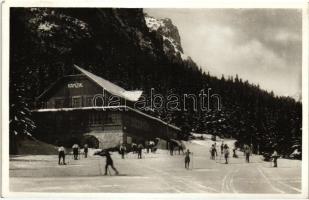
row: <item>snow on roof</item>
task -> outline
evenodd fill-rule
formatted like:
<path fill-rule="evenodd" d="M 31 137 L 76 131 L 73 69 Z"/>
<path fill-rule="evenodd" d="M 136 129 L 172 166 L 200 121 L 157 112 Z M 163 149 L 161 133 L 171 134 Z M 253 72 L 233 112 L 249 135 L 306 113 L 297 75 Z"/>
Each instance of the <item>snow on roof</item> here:
<path fill-rule="evenodd" d="M 103 107 L 85 107 L 67 108 L 58 108 L 44 109 L 40 109 L 32 110 L 32 112 L 57 112 L 66 111 L 85 110 L 102 110 L 102 111 L 110 109 L 119 109 L 119 111 L 127 111 L 129 110 L 144 116 L 150 119 L 151 119 L 155 120 L 172 128 L 180 131 L 181 130 L 180 128 L 175 126 L 155 117 L 149 115 L 140 111 L 127 106 L 105 106 Z"/>
<path fill-rule="evenodd" d="M 75 68 L 77 69 L 85 75 L 107 91 L 114 95 L 121 97 L 130 101 L 137 101 L 140 97 L 141 96 L 143 91 L 127 91 L 124 89 L 118 86 L 107 80 L 93 74 L 85 70 L 74 64 Z"/>

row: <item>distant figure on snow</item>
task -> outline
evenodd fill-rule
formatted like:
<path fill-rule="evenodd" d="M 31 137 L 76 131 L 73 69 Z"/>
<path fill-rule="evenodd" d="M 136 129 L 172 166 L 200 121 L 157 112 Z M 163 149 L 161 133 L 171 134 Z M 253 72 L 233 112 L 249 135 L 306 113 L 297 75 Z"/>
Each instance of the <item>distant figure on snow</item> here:
<path fill-rule="evenodd" d="M 217 151 L 214 144 L 211 146 L 210 152 L 211 154 L 211 159 L 214 160 L 215 160 L 215 158 L 217 155 Z"/>
<path fill-rule="evenodd" d="M 169 146 L 170 150 L 170 155 L 173 156 L 174 147 L 174 143 L 172 142 L 171 141 Z"/>
<path fill-rule="evenodd" d="M 250 157 L 251 151 L 249 146 L 248 145 L 244 145 L 244 153 L 246 158 L 246 162 L 249 163 L 250 161 Z"/>
<path fill-rule="evenodd" d="M 181 151 L 183 155 L 184 153 L 184 145 L 181 141 L 178 147 L 179 156 Z"/>
<path fill-rule="evenodd" d="M 223 140 L 222 143 L 220 147 L 221 149 L 221 154 L 223 154 L 224 146 Z"/>
<path fill-rule="evenodd" d="M 276 150 L 275 149 L 272 155 L 273 160 L 274 164 L 273 168 L 274 167 L 277 167 L 277 160 L 279 157 L 279 156 Z"/>
<path fill-rule="evenodd" d="M 124 159 L 126 150 L 126 148 L 124 144 L 123 143 L 120 147 L 120 151 L 122 159 Z"/>
<path fill-rule="evenodd" d="M 253 144 L 251 142 L 250 147 L 250 155 L 252 155 L 254 150 Z"/>
<path fill-rule="evenodd" d="M 223 152 L 225 159 L 225 164 L 228 164 L 229 152 L 229 148 L 227 144 L 225 144 L 223 148 Z"/>
<path fill-rule="evenodd" d="M 238 155 L 236 153 L 236 146 L 234 146 L 233 151 L 233 158 L 238 158 Z"/>
<path fill-rule="evenodd" d="M 74 144 L 72 147 L 73 150 L 74 160 L 77 160 L 78 159 L 79 151 L 79 145 L 78 144 Z"/>
<path fill-rule="evenodd" d="M 147 140 L 145 143 L 146 148 L 146 152 L 149 153 L 150 145 L 149 141 Z"/>
<path fill-rule="evenodd" d="M 191 151 L 190 153 L 189 148 L 185 153 L 185 168 L 188 169 L 189 169 L 190 161 L 190 157 Z"/>
<path fill-rule="evenodd" d="M 84 147 L 84 154 L 85 158 L 87 158 L 88 152 L 88 144 L 85 144 Z"/>
<path fill-rule="evenodd" d="M 131 145 L 132 149 L 133 154 L 137 152 L 137 144 L 136 143 L 132 143 L 132 147 Z"/>
<path fill-rule="evenodd" d="M 138 159 L 142 159 L 142 149 L 144 148 L 142 144 L 139 144 L 137 147 L 138 155 Z"/>
<path fill-rule="evenodd" d="M 65 160 L 65 148 L 62 146 L 61 145 L 58 149 L 58 164 L 61 165 L 61 158 L 62 160 L 62 164 L 65 165 L 66 165 Z"/>

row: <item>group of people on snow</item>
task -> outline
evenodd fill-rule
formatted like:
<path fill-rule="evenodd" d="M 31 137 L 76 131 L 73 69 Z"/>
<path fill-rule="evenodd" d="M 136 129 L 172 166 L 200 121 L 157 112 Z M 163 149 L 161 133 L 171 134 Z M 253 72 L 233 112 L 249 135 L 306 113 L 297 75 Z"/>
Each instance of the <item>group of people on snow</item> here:
<path fill-rule="evenodd" d="M 65 148 L 63 146 L 59 146 L 58 151 L 58 164 L 61 165 L 61 164 L 66 165 L 65 158 L 65 153 L 66 155 Z M 78 160 L 79 158 L 80 152 L 80 148 L 78 144 L 74 144 L 72 147 L 73 155 L 74 160 Z M 87 158 L 88 154 L 88 144 L 85 144 L 83 148 L 84 152 L 84 157 Z"/>
<path fill-rule="evenodd" d="M 223 155 L 225 160 L 225 164 L 228 164 L 229 156 L 230 155 L 229 146 L 222 141 L 221 145 L 220 146 L 221 152 L 221 156 Z M 251 143 L 250 147 L 247 143 L 243 146 L 243 150 L 246 162 L 249 163 L 250 161 L 250 157 L 252 154 L 253 150 L 253 146 Z M 218 155 L 216 145 L 217 147 L 216 141 L 215 143 L 211 145 L 210 151 L 210 155 L 211 155 L 210 159 L 215 160 Z M 274 165 L 274 167 L 277 167 L 277 159 L 280 157 L 275 149 L 272 155 L 271 154 L 271 159 L 273 159 Z M 236 151 L 237 149 L 235 144 L 232 150 L 233 152 L 233 158 L 238 158 Z"/>
<path fill-rule="evenodd" d="M 107 150 L 101 150 L 93 155 L 105 156 L 106 158 L 105 171 L 104 175 L 107 175 L 109 165 L 114 171 L 116 175 L 120 173 L 118 171 L 115 167 L 112 160 L 110 152 Z M 222 155 L 225 160 L 225 164 L 228 164 L 229 160 L 230 151 L 229 146 L 222 141 L 220 147 L 221 153 L 220 160 Z M 181 149 L 182 151 L 184 155 L 185 168 L 188 169 L 190 168 L 190 156 L 194 154 L 188 149 L 184 153 L 183 148 L 182 144 L 178 145 L 179 151 L 179 155 Z M 131 146 L 133 154 L 136 153 L 138 154 L 138 159 L 142 159 L 142 154 L 144 147 L 142 143 L 138 144 L 132 143 L 132 146 Z M 61 165 L 61 164 L 66 165 L 65 158 L 65 149 L 62 145 L 58 149 L 58 164 Z M 249 163 L 250 161 L 250 156 L 252 155 L 252 151 L 253 147 L 246 144 L 243 146 L 243 150 L 246 162 Z M 217 146 L 216 142 L 211 145 L 210 151 L 211 159 L 215 161 L 217 156 L 218 158 Z M 73 155 L 74 160 L 78 160 L 80 153 L 80 148 L 78 144 L 74 144 L 72 147 Z M 119 153 L 121 154 L 121 158 L 124 159 L 127 151 L 126 145 L 121 144 L 119 148 Z M 277 167 L 277 160 L 279 157 L 277 151 L 274 151 L 271 157 L 274 163 L 274 167 Z M 88 154 L 88 146 L 86 143 L 83 147 L 84 153 L 84 157 L 87 158 Z M 172 141 L 169 146 L 170 154 L 173 155 L 174 147 L 175 149 L 175 145 Z M 151 141 L 146 143 L 146 147 L 150 148 L 153 153 L 154 142 L 152 145 Z M 233 149 L 233 157 L 238 159 L 238 155 L 236 153 L 236 144 Z M 149 149 L 147 151 L 149 154 Z"/>

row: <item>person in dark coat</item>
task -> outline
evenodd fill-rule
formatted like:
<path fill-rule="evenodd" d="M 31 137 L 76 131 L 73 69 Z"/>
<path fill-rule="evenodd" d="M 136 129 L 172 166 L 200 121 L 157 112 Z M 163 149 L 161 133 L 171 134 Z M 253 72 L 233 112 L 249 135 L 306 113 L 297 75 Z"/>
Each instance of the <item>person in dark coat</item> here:
<path fill-rule="evenodd" d="M 211 159 L 214 160 L 215 160 L 215 158 L 217 155 L 217 151 L 214 144 L 211 146 L 210 152 L 211 154 Z"/>
<path fill-rule="evenodd" d="M 123 143 L 120 147 L 120 151 L 122 159 L 126 158 L 125 157 L 126 148 L 124 144 Z"/>
<path fill-rule="evenodd" d="M 224 146 L 224 144 L 223 141 L 220 147 L 221 149 L 221 154 L 223 154 Z"/>
<path fill-rule="evenodd" d="M 150 145 L 148 139 L 145 144 L 146 145 L 146 149 L 147 153 L 149 153 Z"/>
<path fill-rule="evenodd" d="M 189 148 L 185 153 L 185 168 L 188 169 L 189 169 L 190 161 L 190 157 L 191 151 L 190 153 Z"/>
<path fill-rule="evenodd" d="M 246 159 L 246 162 L 249 163 L 250 161 L 250 155 L 251 151 L 249 146 L 247 145 L 244 146 L 244 151 Z"/>
<path fill-rule="evenodd" d="M 88 152 L 88 145 L 86 143 L 84 146 L 84 154 L 85 158 L 87 158 Z"/>
<path fill-rule="evenodd" d="M 233 150 L 233 158 L 238 158 L 238 155 L 236 153 L 236 147 L 234 147 Z"/>
<path fill-rule="evenodd" d="M 169 146 L 170 148 L 170 155 L 173 156 L 174 148 L 174 143 L 172 142 L 171 141 Z"/>
<path fill-rule="evenodd" d="M 142 149 L 144 148 L 142 144 L 139 144 L 137 148 L 138 152 L 138 159 L 142 159 Z"/>
<path fill-rule="evenodd" d="M 111 155 L 108 150 L 103 150 L 100 152 L 95 153 L 95 155 L 105 156 L 106 158 L 105 171 L 104 175 L 107 175 L 107 171 L 109 166 L 111 166 L 111 167 L 115 172 L 116 176 L 117 175 L 119 174 L 118 170 L 114 167 L 113 161 L 111 157 Z"/>
<path fill-rule="evenodd" d="M 223 148 L 223 152 L 225 159 L 225 164 L 228 164 L 229 152 L 229 148 L 227 144 L 225 144 Z"/>
<path fill-rule="evenodd" d="M 134 155 L 137 151 L 137 144 L 133 143 L 132 144 L 131 148 L 132 146 L 132 151 Z"/>
<path fill-rule="evenodd" d="M 65 165 L 66 165 L 65 160 L 65 148 L 62 146 L 61 145 L 58 149 L 58 164 L 61 165 L 61 158 L 62 160 L 62 164 Z"/>
<path fill-rule="evenodd" d="M 77 161 L 79 152 L 79 148 L 78 144 L 74 144 L 72 147 L 74 158 L 75 161 L 76 159 Z"/>

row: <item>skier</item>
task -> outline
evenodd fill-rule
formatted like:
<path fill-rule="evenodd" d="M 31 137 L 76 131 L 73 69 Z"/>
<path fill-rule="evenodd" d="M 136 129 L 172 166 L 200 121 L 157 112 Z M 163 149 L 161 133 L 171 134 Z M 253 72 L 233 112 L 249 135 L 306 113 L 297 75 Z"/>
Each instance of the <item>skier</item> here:
<path fill-rule="evenodd" d="M 137 152 L 137 144 L 133 143 L 132 144 L 132 150 L 133 154 Z"/>
<path fill-rule="evenodd" d="M 277 160 L 279 157 L 279 156 L 276 150 L 275 149 L 272 155 L 273 160 L 274 162 L 274 166 L 272 167 L 277 167 Z"/>
<path fill-rule="evenodd" d="M 58 149 L 58 164 L 61 165 L 61 159 L 61 157 L 63 162 L 62 163 L 64 165 L 66 165 L 65 160 L 65 148 L 62 146 L 61 145 Z"/>
<path fill-rule="evenodd" d="M 238 158 L 238 155 L 236 153 L 236 147 L 234 145 L 233 152 L 233 156 L 234 158 Z"/>
<path fill-rule="evenodd" d="M 86 143 L 84 146 L 84 154 L 85 158 L 87 158 L 88 152 L 88 145 Z"/>
<path fill-rule="evenodd" d="M 185 168 L 188 169 L 189 169 L 190 161 L 190 157 L 191 151 L 190 153 L 189 148 L 185 153 Z"/>
<path fill-rule="evenodd" d="M 118 170 L 114 167 L 112 157 L 111 159 L 111 155 L 108 150 L 103 150 L 100 152 L 95 153 L 95 155 L 105 156 L 106 158 L 105 172 L 104 175 L 107 175 L 107 171 L 109 166 L 111 166 L 111 167 L 115 172 L 116 176 L 117 175 L 119 174 Z"/>
<path fill-rule="evenodd" d="M 174 146 L 173 142 L 170 142 L 170 155 L 173 156 Z"/>
<path fill-rule="evenodd" d="M 148 153 L 149 153 L 150 145 L 148 139 L 145 144 L 147 152 Z"/>
<path fill-rule="evenodd" d="M 250 145 L 250 155 L 252 156 L 254 149 L 252 142 Z"/>
<path fill-rule="evenodd" d="M 179 156 L 181 151 L 182 153 L 183 155 L 184 153 L 183 149 L 184 150 L 183 148 L 183 144 L 181 142 L 178 147 Z"/>
<path fill-rule="evenodd" d="M 246 159 L 246 162 L 249 163 L 250 161 L 250 155 L 251 151 L 249 146 L 248 145 L 244 145 L 244 151 Z"/>
<path fill-rule="evenodd" d="M 120 147 L 120 151 L 122 158 L 123 159 L 124 159 L 124 155 L 125 155 L 126 148 L 124 144 L 123 143 Z"/>
<path fill-rule="evenodd" d="M 73 150 L 74 160 L 77 160 L 78 159 L 79 149 L 79 145 L 78 144 L 74 144 L 72 147 Z"/>
<path fill-rule="evenodd" d="M 221 154 L 223 154 L 224 146 L 224 144 L 222 140 L 221 149 Z"/>
<path fill-rule="evenodd" d="M 228 164 L 229 150 L 229 148 L 227 144 L 225 144 L 223 148 L 223 151 L 225 159 L 225 164 Z"/>
<path fill-rule="evenodd" d="M 211 159 L 214 160 L 215 160 L 215 158 L 217 155 L 217 151 L 214 144 L 211 146 L 210 152 L 211 154 Z"/>
<path fill-rule="evenodd" d="M 144 148 L 142 144 L 139 144 L 137 148 L 138 152 L 138 159 L 142 159 L 142 149 Z"/>

